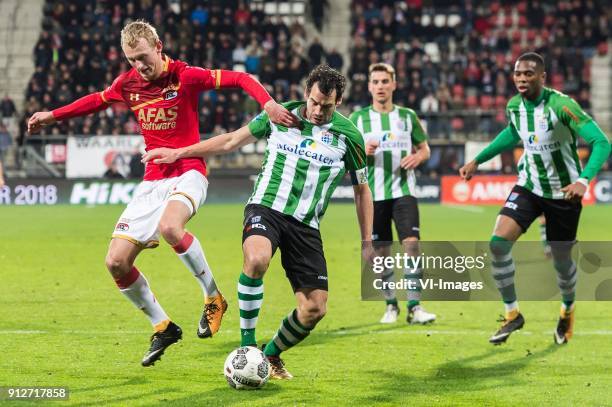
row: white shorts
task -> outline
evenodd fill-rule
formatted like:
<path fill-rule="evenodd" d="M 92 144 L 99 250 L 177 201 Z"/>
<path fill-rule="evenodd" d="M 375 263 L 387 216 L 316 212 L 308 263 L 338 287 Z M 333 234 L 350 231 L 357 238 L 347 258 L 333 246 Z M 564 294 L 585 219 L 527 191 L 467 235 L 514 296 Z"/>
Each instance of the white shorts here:
<path fill-rule="evenodd" d="M 159 245 L 159 223 L 168 201 L 175 200 L 183 202 L 191 212 L 191 217 L 205 201 L 207 193 L 208 183 L 206 177 L 196 170 L 191 170 L 177 177 L 152 181 L 142 181 L 135 190 L 132 199 L 121 215 L 116 225 L 112 237 L 124 239 L 144 248 L 153 248 Z"/>

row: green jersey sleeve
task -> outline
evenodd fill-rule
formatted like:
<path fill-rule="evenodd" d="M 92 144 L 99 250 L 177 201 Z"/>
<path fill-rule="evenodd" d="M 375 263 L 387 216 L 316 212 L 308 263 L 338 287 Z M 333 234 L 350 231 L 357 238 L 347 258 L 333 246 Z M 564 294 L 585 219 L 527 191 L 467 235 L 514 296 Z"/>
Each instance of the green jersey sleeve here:
<path fill-rule="evenodd" d="M 580 177 L 590 180 L 594 178 L 608 159 L 610 155 L 611 148 L 610 143 L 607 137 L 599 127 L 595 121 L 591 120 L 581 128 L 580 136 L 584 138 L 592 147 L 592 151 L 587 163 L 580 175 Z"/>
<path fill-rule="evenodd" d="M 575 100 L 568 96 L 560 94 L 556 98 L 555 102 L 552 104 L 555 112 L 561 122 L 566 126 L 571 129 L 574 134 L 579 133 L 583 126 L 592 121 L 592 119 L 579 105 Z"/>
<path fill-rule="evenodd" d="M 507 127 L 503 129 L 489 145 L 476 156 L 475 160 L 479 165 L 491 159 L 500 153 L 515 147 L 520 138 L 511 122 Z"/>
<path fill-rule="evenodd" d="M 262 138 L 267 137 L 271 134 L 271 127 L 269 117 L 267 113 L 261 112 L 250 121 L 248 125 L 249 130 L 254 137 L 258 139 Z"/>
<path fill-rule="evenodd" d="M 409 110 L 409 117 L 411 121 L 412 125 L 412 130 L 411 137 L 413 145 L 417 145 L 423 143 L 421 142 L 427 141 L 428 138 L 418 117 L 414 111 Z"/>
<path fill-rule="evenodd" d="M 366 161 L 365 146 L 363 138 L 359 130 L 355 127 L 354 134 L 347 136 L 346 141 L 347 149 L 344 157 L 345 167 L 348 171 L 353 171 L 362 169 L 366 167 Z"/>

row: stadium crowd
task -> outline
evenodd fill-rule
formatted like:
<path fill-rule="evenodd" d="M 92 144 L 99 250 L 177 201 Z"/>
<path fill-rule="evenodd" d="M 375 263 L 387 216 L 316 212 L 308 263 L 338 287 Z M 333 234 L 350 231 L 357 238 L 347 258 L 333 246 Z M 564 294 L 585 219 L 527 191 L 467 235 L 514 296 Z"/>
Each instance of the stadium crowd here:
<path fill-rule="evenodd" d="M 435 8 L 423 1 L 353 0 L 351 21 L 352 35 L 350 60 L 347 69 L 352 85 L 346 97 L 345 109 L 352 110 L 370 103 L 366 74 L 369 63 L 384 61 L 396 67 L 398 84 L 396 103 L 414 108 L 427 124 L 428 132 L 433 139 L 449 139 L 451 135 L 477 133 L 492 136 L 506 124 L 504 106 L 515 90 L 511 80 L 512 63 L 523 50 L 530 48 L 544 55 L 548 64 L 549 85 L 573 96 L 588 111 L 590 107 L 590 57 L 597 53 L 608 53 L 606 42 L 610 35 L 610 22 L 602 1 L 586 0 L 551 2 L 526 1 L 488 2 L 466 0 L 462 2 L 436 1 Z M 78 2 L 47 0 L 42 32 L 34 50 L 36 70 L 28 85 L 24 112 L 22 117 L 20 143 L 24 141 L 25 121 L 36 110 L 55 108 L 85 94 L 104 89 L 119 74 L 130 68 L 121 51 L 119 35 L 124 23 L 141 18 L 151 21 L 158 31 L 168 55 L 205 68 L 240 69 L 255 74 L 277 100 L 299 99 L 302 91 L 300 83 L 312 66 L 324 61 L 337 68 L 344 66 L 341 54 L 325 47 L 318 38 L 306 38 L 305 28 L 296 19 L 288 26 L 283 19 L 265 15 L 262 2 L 249 4 L 247 0 L 222 1 L 184 0 L 85 0 Z M 200 103 L 200 132 L 206 136 L 238 128 L 259 110 L 257 104 L 239 91 L 210 91 L 203 94 Z M 123 104 L 115 104 L 100 113 L 47 128 L 42 134 L 138 134 L 138 123 Z M 432 155 L 431 172 L 443 164 L 447 167 L 437 172 L 455 172 L 463 158 L 461 149 L 451 149 Z"/>
<path fill-rule="evenodd" d="M 370 63 L 382 61 L 392 64 L 397 72 L 399 100 L 418 111 L 427 119 L 429 132 L 432 137 L 449 137 L 452 132 L 473 131 L 493 135 L 507 124 L 504 111 L 505 103 L 516 91 L 511 80 L 512 64 L 521 53 L 529 49 L 544 55 L 547 62 L 549 85 L 575 98 L 585 110 L 590 110 L 590 58 L 597 52 L 605 54 L 610 33 L 610 23 L 604 2 L 591 0 L 550 2 L 532 1 L 489 2 L 465 0 L 455 7 L 456 2 L 434 2 L 439 9 L 428 7 L 420 0 L 398 1 L 352 0 L 352 27 L 353 43 L 349 76 L 353 84 L 350 100 L 352 104 L 363 105 L 369 103 L 366 72 Z M 464 113 L 477 112 L 478 116 Z"/>

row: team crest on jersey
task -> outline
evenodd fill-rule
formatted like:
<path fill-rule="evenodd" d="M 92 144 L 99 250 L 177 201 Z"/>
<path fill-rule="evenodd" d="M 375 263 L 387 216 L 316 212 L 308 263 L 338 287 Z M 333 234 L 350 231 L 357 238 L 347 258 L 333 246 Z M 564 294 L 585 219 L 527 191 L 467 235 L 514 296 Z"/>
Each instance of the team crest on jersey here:
<path fill-rule="evenodd" d="M 323 131 L 321 134 L 321 142 L 330 145 L 333 143 L 333 135 L 331 132 L 327 131 Z"/>
<path fill-rule="evenodd" d="M 407 129 L 407 124 L 405 120 L 402 120 L 400 119 L 396 121 L 396 127 L 401 131 L 406 131 Z"/>
<path fill-rule="evenodd" d="M 178 95 L 178 90 L 180 86 L 180 84 L 177 85 L 171 84 L 170 85 L 162 90 L 162 94 L 164 98 L 164 100 L 171 100 L 177 97 Z"/>

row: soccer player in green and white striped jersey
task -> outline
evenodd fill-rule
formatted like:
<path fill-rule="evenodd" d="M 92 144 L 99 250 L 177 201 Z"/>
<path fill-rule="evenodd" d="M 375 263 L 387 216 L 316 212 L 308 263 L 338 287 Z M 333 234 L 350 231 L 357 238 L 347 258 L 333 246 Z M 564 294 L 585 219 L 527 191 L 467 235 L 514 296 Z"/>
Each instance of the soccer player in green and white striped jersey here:
<path fill-rule="evenodd" d="M 247 125 L 234 132 L 221 135 L 195 145 L 174 150 L 158 149 L 148 152 L 145 158 L 161 163 L 172 162 L 178 158 L 210 155 L 229 152 L 258 139 L 267 138 L 267 146 L 262 170 L 257 179 L 253 193 L 246 206 L 243 234 L 244 265 L 238 284 L 242 346 L 256 346 L 255 329 L 263 299 L 263 277 L 276 250 L 280 248 L 283 267 L 292 286 L 298 305 L 283 321 L 275 336 L 263 349 L 271 365 L 273 378 L 287 379 L 292 377 L 278 355 L 304 340 L 325 314 L 327 299 L 327 271 L 319 229 L 319 225 L 334 190 L 346 172 L 350 170 L 354 188 L 355 200 L 362 241 L 362 254 L 369 261 L 373 255 L 371 240 L 373 204 L 368 182 L 364 143 L 362 135 L 349 119 L 335 110 L 341 102 L 346 80 L 340 73 L 325 65 L 320 65 L 311 72 L 306 82 L 305 101 L 290 102 L 283 105 L 300 119 L 300 128 L 288 128 L 272 123 L 267 113 L 261 113 Z"/>
<path fill-rule="evenodd" d="M 414 170 L 418 165 L 429 158 L 430 152 L 427 141 L 427 136 L 417 116 L 413 110 L 393 104 L 393 93 L 396 88 L 395 71 L 391 65 L 384 63 L 374 63 L 369 68 L 369 79 L 368 88 L 372 96 L 372 104 L 352 114 L 350 118 L 363 133 L 366 145 L 369 184 L 374 200 L 374 218 L 372 239 L 376 248 L 377 256 L 389 256 L 391 243 L 393 239 L 391 225 L 393 220 L 397 229 L 398 237 L 407 253 L 414 255 L 418 255 L 418 241 L 420 237 L 419 213 L 415 193 L 416 181 Z M 406 279 L 415 281 L 415 289 L 408 289 L 407 322 L 412 323 L 427 323 L 435 321 L 436 315 L 428 312 L 420 304 L 422 270 L 407 268 L 404 272 Z M 395 323 L 400 311 L 394 290 L 387 289 L 383 292 L 387 306 L 380 323 Z M 387 268 L 382 275 L 384 282 L 394 279 L 393 270 Z"/>
<path fill-rule="evenodd" d="M 492 344 L 502 344 L 512 332 L 523 327 L 524 319 L 519 310 L 514 284 L 515 269 L 511 253 L 512 244 L 525 232 L 536 217 L 543 213 L 546 219 L 546 236 L 551 245 L 553 261 L 562 298 L 560 315 L 554 335 L 555 344 L 565 344 L 573 335 L 576 277 L 576 265 L 570 255 L 570 250 L 575 241 L 582 206 L 581 201 L 586 191 L 589 181 L 593 179 L 610 155 L 610 143 L 595 121 L 571 98 L 555 90 L 544 87 L 546 76 L 543 58 L 538 54 L 530 52 L 520 56 L 516 62 L 513 77 L 515 85 L 519 93 L 510 99 L 507 105 L 508 126 L 472 161 L 460 169 L 460 175 L 469 181 L 479 165 L 505 150 L 514 148 L 518 141 L 523 142 L 524 152 L 518 164 L 518 181 L 509 196 L 497 219 L 490 245 L 492 256 L 492 273 L 505 305 L 506 314 L 504 324 L 489 340 Z M 576 142 L 579 135 L 591 145 L 592 151 L 586 166 L 582 168 L 578 158 Z"/>

